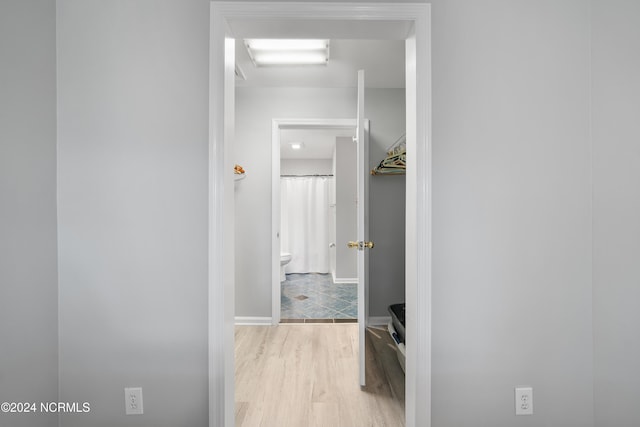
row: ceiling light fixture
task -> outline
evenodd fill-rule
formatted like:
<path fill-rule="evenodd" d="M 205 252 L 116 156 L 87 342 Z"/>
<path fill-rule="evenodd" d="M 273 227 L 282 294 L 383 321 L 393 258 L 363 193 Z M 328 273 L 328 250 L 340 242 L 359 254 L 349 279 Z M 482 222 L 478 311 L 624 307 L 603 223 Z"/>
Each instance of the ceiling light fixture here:
<path fill-rule="evenodd" d="M 304 143 L 300 142 L 292 142 L 290 145 L 290 147 L 294 150 L 299 150 L 303 148 L 304 147 Z"/>
<path fill-rule="evenodd" d="M 245 39 L 244 42 L 250 57 L 256 66 L 283 65 L 326 65 L 329 58 L 329 40 L 307 39 Z"/>

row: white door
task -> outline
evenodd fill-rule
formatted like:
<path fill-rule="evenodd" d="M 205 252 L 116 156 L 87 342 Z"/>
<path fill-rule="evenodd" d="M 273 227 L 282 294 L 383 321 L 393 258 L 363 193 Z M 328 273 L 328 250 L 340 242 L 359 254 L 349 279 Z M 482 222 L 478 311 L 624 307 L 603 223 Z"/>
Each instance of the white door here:
<path fill-rule="evenodd" d="M 356 132 L 357 154 L 357 242 L 350 244 L 358 251 L 357 260 L 358 284 L 358 317 L 359 339 L 359 371 L 360 385 L 365 386 L 366 368 L 366 322 L 368 318 L 368 250 L 374 245 L 369 241 L 368 224 L 368 144 L 365 131 L 364 108 L 364 70 L 358 70 L 357 99 L 357 127 Z"/>

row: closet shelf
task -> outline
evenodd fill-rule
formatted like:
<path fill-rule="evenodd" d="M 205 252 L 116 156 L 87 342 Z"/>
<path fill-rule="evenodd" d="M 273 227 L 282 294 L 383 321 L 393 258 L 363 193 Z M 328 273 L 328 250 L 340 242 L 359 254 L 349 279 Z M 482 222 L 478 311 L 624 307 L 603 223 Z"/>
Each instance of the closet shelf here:
<path fill-rule="evenodd" d="M 382 160 L 378 166 L 371 170 L 371 175 L 399 175 L 406 174 L 406 132 L 390 147 L 387 150 L 387 156 Z"/>

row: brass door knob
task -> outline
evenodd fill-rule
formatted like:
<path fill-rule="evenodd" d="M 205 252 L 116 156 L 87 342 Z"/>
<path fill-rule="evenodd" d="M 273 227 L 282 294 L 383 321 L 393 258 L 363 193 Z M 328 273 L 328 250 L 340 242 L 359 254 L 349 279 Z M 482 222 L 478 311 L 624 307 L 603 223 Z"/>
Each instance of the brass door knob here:
<path fill-rule="evenodd" d="M 346 245 L 350 248 L 357 248 L 360 250 L 364 250 L 364 248 L 372 249 L 374 246 L 374 242 L 370 241 L 364 242 L 353 241 L 349 241 Z"/>

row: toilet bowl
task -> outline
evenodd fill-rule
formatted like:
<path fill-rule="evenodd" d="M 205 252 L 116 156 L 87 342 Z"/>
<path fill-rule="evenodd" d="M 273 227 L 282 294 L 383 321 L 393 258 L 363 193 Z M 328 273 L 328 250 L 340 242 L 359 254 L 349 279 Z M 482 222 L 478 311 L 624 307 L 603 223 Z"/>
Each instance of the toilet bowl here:
<path fill-rule="evenodd" d="M 287 264 L 291 261 L 292 257 L 291 253 L 282 252 L 280 258 L 280 278 L 281 282 L 286 280 L 285 269 L 286 264 Z"/>

